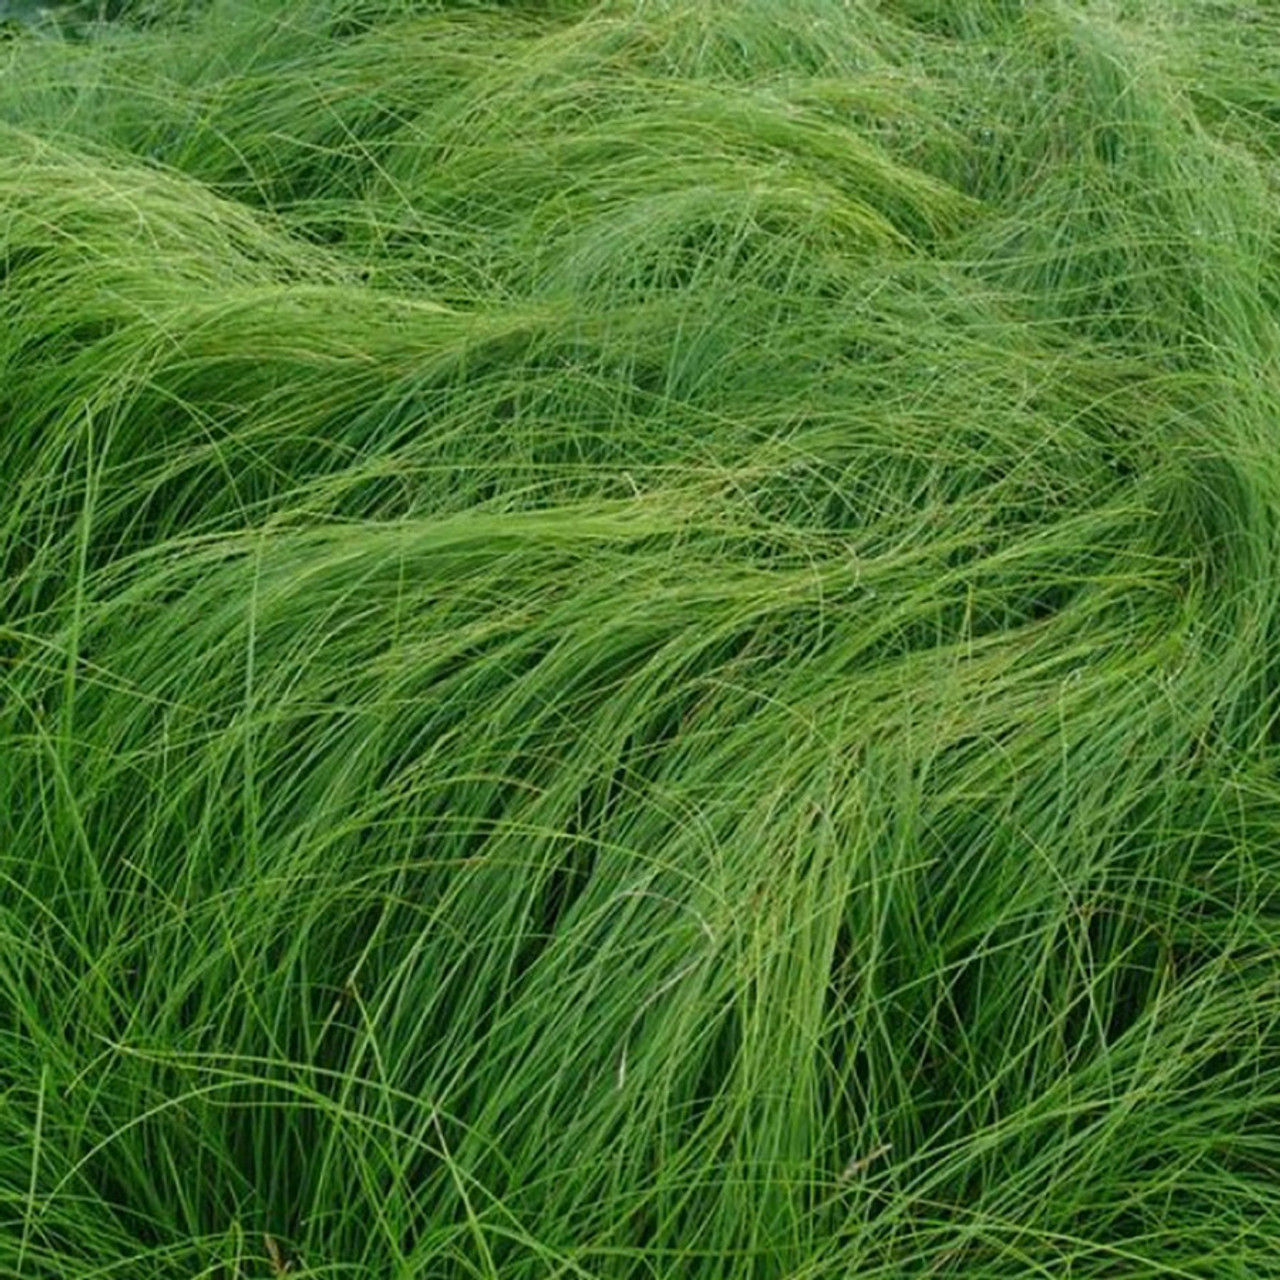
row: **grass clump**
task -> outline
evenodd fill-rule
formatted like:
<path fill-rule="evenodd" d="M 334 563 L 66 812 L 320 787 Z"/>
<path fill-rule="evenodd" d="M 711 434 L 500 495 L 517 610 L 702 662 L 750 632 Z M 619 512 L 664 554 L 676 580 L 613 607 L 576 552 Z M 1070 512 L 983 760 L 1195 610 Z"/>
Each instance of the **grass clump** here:
<path fill-rule="evenodd" d="M 0 47 L 0 1272 L 21 1277 L 725 1277 L 1257 1277 L 1280 1275 L 1280 782 L 1278 151 L 1262 7 L 1216 4 L 851 0 L 478 4 L 218 0 L 122 8 L 80 41 L 29 31 Z"/>

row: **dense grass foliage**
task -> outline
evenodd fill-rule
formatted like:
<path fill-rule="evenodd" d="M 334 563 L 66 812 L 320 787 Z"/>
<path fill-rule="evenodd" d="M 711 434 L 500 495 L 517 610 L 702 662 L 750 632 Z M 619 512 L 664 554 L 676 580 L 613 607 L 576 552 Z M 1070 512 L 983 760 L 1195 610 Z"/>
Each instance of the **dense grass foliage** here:
<path fill-rule="evenodd" d="M 1280 19 L 1270 5 L 1197 0 L 554 0 L 496 5 L 398 0 L 144 0 L 87 25 L 45 23 L 0 41 L 0 1274 L 31 1280 L 312 1277 L 532 1280 L 1280 1277 Z"/>

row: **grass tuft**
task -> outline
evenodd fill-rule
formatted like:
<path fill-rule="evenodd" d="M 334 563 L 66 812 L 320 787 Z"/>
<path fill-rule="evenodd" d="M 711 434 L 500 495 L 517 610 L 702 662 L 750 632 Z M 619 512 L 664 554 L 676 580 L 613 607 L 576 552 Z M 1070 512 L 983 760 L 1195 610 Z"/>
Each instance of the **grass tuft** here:
<path fill-rule="evenodd" d="M 11 27 L 0 49 L 0 1273 L 26 1279 L 329 1277 L 775 1280 L 1048 1277 L 1225 1280 L 1280 1276 L 1280 436 L 1279 23 L 1260 5 L 1158 0 L 611 0 L 499 4 L 380 0 L 137 1 Z"/>

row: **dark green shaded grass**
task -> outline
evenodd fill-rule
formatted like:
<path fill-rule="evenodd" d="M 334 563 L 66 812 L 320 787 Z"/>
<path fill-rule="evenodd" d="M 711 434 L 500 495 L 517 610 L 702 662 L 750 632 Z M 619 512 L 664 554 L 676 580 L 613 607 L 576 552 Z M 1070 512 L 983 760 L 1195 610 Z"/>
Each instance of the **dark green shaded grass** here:
<path fill-rule="evenodd" d="M 1232 5 L 1043 3 L 245 4 L 216 0 L 65 37 L 30 32 L 0 48 L 0 1272 L 26 1277 L 520 1277 L 1253 1277 L 1280 1274 L 1280 907 L 1276 575 L 1280 533 L 1274 77 Z"/>

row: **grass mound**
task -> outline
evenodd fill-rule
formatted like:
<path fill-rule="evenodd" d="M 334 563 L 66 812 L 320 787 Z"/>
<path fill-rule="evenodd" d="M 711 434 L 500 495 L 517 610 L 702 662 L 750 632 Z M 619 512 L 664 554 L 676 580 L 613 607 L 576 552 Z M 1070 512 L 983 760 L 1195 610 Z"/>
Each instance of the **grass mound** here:
<path fill-rule="evenodd" d="M 0 43 L 0 1273 L 37 1280 L 148 1277 L 827 1278 L 1280 1277 L 1280 123 L 1280 21 L 1264 7 L 1200 0 L 628 0 L 495 4 L 365 0 L 143 1 L 75 26 L 47 21 Z"/>

